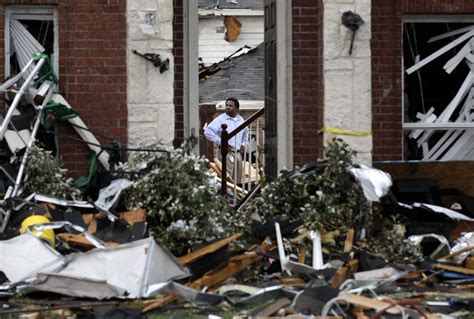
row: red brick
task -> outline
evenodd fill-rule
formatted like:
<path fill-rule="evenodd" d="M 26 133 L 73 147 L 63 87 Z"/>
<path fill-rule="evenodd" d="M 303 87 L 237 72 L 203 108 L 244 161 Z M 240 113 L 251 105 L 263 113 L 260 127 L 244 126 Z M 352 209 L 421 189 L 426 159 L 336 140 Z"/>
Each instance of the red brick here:
<path fill-rule="evenodd" d="M 126 0 L 30 0 L 26 1 L 16 0 L 0 2 L 0 27 L 4 25 L 4 9 L 7 4 L 15 5 L 20 4 L 57 4 L 58 11 L 60 72 L 60 89 L 64 94 L 69 103 L 79 112 L 82 119 L 95 131 L 99 131 L 108 136 L 119 137 L 125 142 L 127 134 L 126 57 Z M 65 167 L 69 169 L 72 176 L 82 175 L 86 173 L 88 148 L 84 143 L 61 137 L 60 142 L 60 154 Z M 60 133 L 80 138 L 70 126 L 63 124 L 60 128 Z M 4 33 L 0 31 L 0 47 L 4 48 Z M 2 61 L 0 71 L 3 72 L 3 63 Z M 107 43 L 105 49 L 104 39 Z"/>

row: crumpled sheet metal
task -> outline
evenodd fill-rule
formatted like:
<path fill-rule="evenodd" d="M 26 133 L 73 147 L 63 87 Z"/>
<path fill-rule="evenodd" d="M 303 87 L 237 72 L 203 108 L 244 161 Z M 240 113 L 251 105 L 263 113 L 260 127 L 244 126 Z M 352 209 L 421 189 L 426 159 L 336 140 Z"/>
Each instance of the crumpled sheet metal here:
<path fill-rule="evenodd" d="M 67 207 L 74 207 L 88 209 L 92 209 L 97 207 L 93 204 L 89 202 L 85 201 L 77 201 L 61 199 L 54 197 L 41 194 L 37 193 L 34 193 L 29 196 L 37 201 L 48 203 L 56 204 L 57 205 Z M 118 219 L 118 217 L 111 213 L 107 211 L 103 211 L 107 214 L 107 217 L 112 221 L 114 221 Z"/>
<path fill-rule="evenodd" d="M 380 201 L 380 199 L 387 194 L 393 184 L 392 181 L 391 176 L 387 173 L 381 170 L 373 168 L 360 164 L 359 167 L 354 167 L 350 168 L 350 171 L 359 182 L 361 185 L 365 196 L 369 201 L 376 202 Z"/>
<path fill-rule="evenodd" d="M 431 204 L 421 203 L 416 202 L 412 204 L 412 205 L 399 202 L 398 201 L 398 205 L 405 208 L 412 209 L 416 207 L 421 208 L 423 208 L 433 212 L 443 214 L 448 217 L 454 220 L 474 221 L 474 219 L 453 210 L 444 207 Z"/>
<path fill-rule="evenodd" d="M 447 245 L 449 248 L 449 243 L 447 239 L 443 236 L 435 234 L 426 234 L 422 235 L 413 235 L 408 237 L 407 240 L 413 244 L 416 245 L 420 245 L 424 238 L 433 238 L 437 239 L 440 243 Z"/>
<path fill-rule="evenodd" d="M 150 286 L 189 276 L 188 270 L 179 264 L 169 252 L 156 243 L 152 237 L 113 248 L 94 249 L 88 252 L 68 255 L 68 263 L 63 269 L 50 273 L 43 272 L 38 281 L 33 284 L 33 288 L 43 291 L 48 291 L 76 297 L 90 297 L 100 299 L 116 297 L 121 298 L 147 298 L 154 292 L 149 290 Z M 84 281 L 94 283 L 94 290 L 83 284 Z"/>
<path fill-rule="evenodd" d="M 470 233 L 465 233 L 460 237 L 454 241 L 454 245 L 451 250 L 450 253 L 455 253 L 465 248 L 472 246 L 474 246 L 474 232 L 468 232 Z M 472 254 L 474 252 L 472 251 L 467 251 L 469 252 L 465 252 L 453 257 L 454 262 L 458 264 L 462 264 L 468 256 Z"/>
<path fill-rule="evenodd" d="M 6 276 L 12 284 L 24 281 L 28 282 L 35 280 L 37 274 L 41 271 L 53 272 L 59 269 L 65 265 L 64 257 L 47 244 L 40 239 L 33 235 L 27 233 L 8 240 L 0 241 L 0 269 Z"/>
<path fill-rule="evenodd" d="M 90 209 L 94 208 L 94 205 L 86 201 L 79 201 L 67 200 L 54 197 L 37 193 L 34 193 L 30 195 L 31 198 L 31 196 L 37 201 L 55 204 L 60 206 L 81 208 Z"/>
<path fill-rule="evenodd" d="M 435 234 L 424 234 L 422 235 L 413 235 L 408 237 L 407 240 L 409 242 L 416 246 L 420 246 L 421 244 L 425 238 L 433 238 L 437 240 L 438 240 L 439 244 L 438 246 L 429 256 L 431 259 L 434 258 L 441 252 L 447 248 L 447 250 L 450 250 L 450 247 L 449 242 L 444 236 Z"/>
<path fill-rule="evenodd" d="M 17 284 L 22 284 L 21 288 L 25 291 L 37 290 L 54 292 L 75 297 L 83 297 L 100 299 L 115 298 L 145 298 L 156 293 L 151 287 L 176 279 L 190 276 L 189 271 L 178 263 L 174 257 L 164 248 L 159 245 L 152 237 L 113 248 L 97 248 L 85 253 L 75 253 L 65 256 L 60 254 L 40 239 L 29 233 L 5 241 L 0 241 L 0 271 L 3 271 L 9 280 L 12 288 Z"/>
<path fill-rule="evenodd" d="M 33 225 L 28 228 L 26 232 L 30 232 L 30 227 L 38 232 L 34 236 L 40 237 L 42 231 L 50 229 L 56 230 L 54 229 L 65 228 L 69 230 L 67 231 L 73 230 L 82 234 L 83 234 L 86 239 L 93 245 L 97 248 L 105 248 L 105 244 L 81 226 L 75 225 L 71 223 L 66 221 L 60 222 L 53 222 L 41 224 Z"/>
<path fill-rule="evenodd" d="M 116 286 L 112 285 L 105 280 L 96 280 L 85 277 L 76 277 L 68 275 L 64 275 L 53 273 L 38 274 L 37 280 L 34 283 L 33 290 L 38 290 L 54 292 L 70 296 L 89 298 L 94 298 L 100 300 L 123 296 L 127 296 L 127 291 Z"/>

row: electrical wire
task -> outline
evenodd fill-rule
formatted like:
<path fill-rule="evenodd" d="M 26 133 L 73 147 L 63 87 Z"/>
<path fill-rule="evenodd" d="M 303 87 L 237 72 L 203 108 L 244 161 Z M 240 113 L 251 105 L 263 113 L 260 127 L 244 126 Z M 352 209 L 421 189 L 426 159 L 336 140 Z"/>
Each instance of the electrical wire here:
<path fill-rule="evenodd" d="M 76 128 L 84 130 L 89 132 L 96 136 L 98 136 L 108 140 L 114 141 L 116 140 L 110 137 L 102 134 L 101 134 L 86 127 L 81 126 L 73 123 L 69 122 L 70 125 Z"/>

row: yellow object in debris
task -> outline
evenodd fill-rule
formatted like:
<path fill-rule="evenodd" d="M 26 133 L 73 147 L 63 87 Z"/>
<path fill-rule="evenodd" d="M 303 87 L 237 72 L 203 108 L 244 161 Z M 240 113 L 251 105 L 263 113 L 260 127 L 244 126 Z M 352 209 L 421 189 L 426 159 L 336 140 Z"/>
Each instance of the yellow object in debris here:
<path fill-rule="evenodd" d="M 328 128 L 324 127 L 317 132 L 320 133 L 331 133 L 337 135 L 338 135 L 359 136 L 357 137 L 371 136 L 372 134 L 372 132 L 368 131 L 348 131 L 340 129 L 334 128 Z"/>
<path fill-rule="evenodd" d="M 27 228 L 31 226 L 50 222 L 49 219 L 41 215 L 32 215 L 23 220 L 22 224 L 21 225 L 20 234 L 24 234 L 26 232 Z M 36 236 L 40 238 L 44 239 L 50 243 L 52 247 L 55 247 L 55 235 L 53 230 L 51 229 L 48 229 L 40 231 L 35 230 L 31 230 L 31 233 Z"/>

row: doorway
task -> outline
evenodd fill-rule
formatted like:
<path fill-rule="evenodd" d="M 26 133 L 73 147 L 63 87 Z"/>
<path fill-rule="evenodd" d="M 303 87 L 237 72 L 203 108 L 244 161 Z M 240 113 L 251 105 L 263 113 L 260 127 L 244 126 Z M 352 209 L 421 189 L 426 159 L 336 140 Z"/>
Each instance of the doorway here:
<path fill-rule="evenodd" d="M 291 42 L 291 13 L 292 1 L 279 1 L 271 0 L 274 7 L 273 17 L 276 33 L 275 53 L 272 57 L 275 77 L 279 80 L 273 79 L 275 86 L 274 97 L 265 92 L 265 108 L 268 101 L 274 101 L 276 110 L 273 121 L 265 124 L 265 130 L 271 129 L 275 132 L 273 148 L 274 163 L 270 176 L 276 176 L 277 171 L 285 167 L 291 168 L 293 164 L 292 147 L 292 79 L 291 54 L 292 46 L 287 44 Z M 184 37 L 184 51 L 185 61 L 196 61 L 191 63 L 185 63 L 184 72 L 184 124 L 185 138 L 196 137 L 201 127 L 200 122 L 199 109 L 194 106 L 199 105 L 199 71 L 198 67 L 199 55 L 199 20 L 198 3 L 194 1 L 184 1 L 185 16 Z M 265 158 L 269 158 L 269 152 L 273 147 L 266 143 L 263 148 L 265 153 Z M 226 30 L 215 28 L 215 34 Z M 199 144 L 205 142 L 199 139 L 197 145 L 199 151 Z M 265 84 L 271 79 L 265 78 Z"/>

